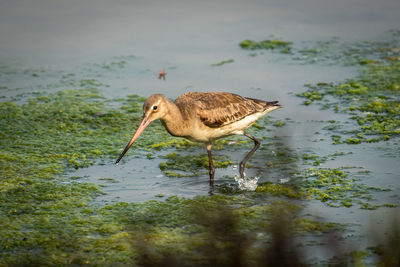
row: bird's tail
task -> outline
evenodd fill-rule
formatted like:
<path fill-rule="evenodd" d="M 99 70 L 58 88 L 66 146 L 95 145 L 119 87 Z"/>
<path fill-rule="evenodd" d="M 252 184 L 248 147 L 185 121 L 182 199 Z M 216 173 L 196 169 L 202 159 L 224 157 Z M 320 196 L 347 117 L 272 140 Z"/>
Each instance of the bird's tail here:
<path fill-rule="evenodd" d="M 271 106 L 276 106 L 281 107 L 281 105 L 277 103 L 280 101 L 272 101 L 270 102 L 266 102 L 266 106 L 270 107 Z"/>
<path fill-rule="evenodd" d="M 278 109 L 282 107 L 279 103 L 278 105 L 278 101 L 273 101 L 269 102 L 266 102 L 265 109 L 266 112 L 268 112 Z"/>

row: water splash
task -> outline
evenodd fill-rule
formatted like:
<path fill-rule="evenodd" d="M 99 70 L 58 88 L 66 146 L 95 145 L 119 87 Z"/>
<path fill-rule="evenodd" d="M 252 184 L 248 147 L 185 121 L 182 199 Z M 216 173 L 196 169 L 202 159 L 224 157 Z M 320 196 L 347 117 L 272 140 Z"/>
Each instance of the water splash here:
<path fill-rule="evenodd" d="M 246 176 L 242 177 L 244 178 L 241 177 L 237 174 L 235 174 L 234 178 L 237 183 L 240 190 L 253 191 L 255 191 L 258 185 L 258 181 L 260 177 L 255 177 L 252 179 L 246 179 Z"/>
<path fill-rule="evenodd" d="M 289 178 L 281 178 L 280 180 L 279 178 L 279 183 L 282 184 L 284 184 L 290 182 L 291 179 Z"/>

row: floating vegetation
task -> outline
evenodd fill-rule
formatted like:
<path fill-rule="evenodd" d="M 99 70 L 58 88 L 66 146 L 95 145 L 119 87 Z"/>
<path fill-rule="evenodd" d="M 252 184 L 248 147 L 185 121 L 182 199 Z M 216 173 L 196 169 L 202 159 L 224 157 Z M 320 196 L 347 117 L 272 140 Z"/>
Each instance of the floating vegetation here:
<path fill-rule="evenodd" d="M 381 207 L 396 207 L 399 205 L 390 203 L 379 204 L 371 197 L 374 193 L 388 191 L 392 191 L 388 188 L 382 188 L 369 186 L 362 182 L 362 178 L 371 173 L 367 170 L 358 168 L 343 167 L 335 168 L 324 168 L 319 166 L 329 161 L 335 160 L 336 158 L 352 154 L 352 152 L 338 152 L 322 156 L 312 153 L 302 153 L 298 156 L 295 151 L 285 149 L 284 145 L 280 143 L 278 153 L 268 153 L 261 156 L 268 158 L 267 164 L 268 172 L 283 178 L 279 179 L 275 182 L 268 181 L 258 185 L 256 192 L 263 193 L 274 196 L 282 196 L 295 199 L 311 199 L 320 201 L 331 207 L 347 207 L 356 206 L 362 209 L 375 209 Z M 277 144 L 272 145 L 268 144 L 269 148 L 273 150 Z M 299 167 L 298 164 L 300 159 L 305 167 Z"/>
<path fill-rule="evenodd" d="M 101 64 L 97 64 L 95 65 L 105 70 L 109 70 L 120 69 L 124 68 L 133 60 L 137 59 L 137 57 L 133 55 L 129 55 L 127 56 L 123 56 L 113 57 L 111 61 L 109 62 L 105 62 Z"/>
<path fill-rule="evenodd" d="M 72 176 L 70 180 L 62 181 L 54 180 L 55 176 L 64 173 L 66 169 L 84 167 L 94 163 L 98 158 L 108 153 L 118 154 L 110 138 L 122 129 L 127 129 L 130 117 L 123 113 L 105 107 L 105 102 L 95 89 L 62 91 L 52 95 L 31 98 L 27 103 L 20 105 L 10 102 L 0 102 L 0 140 L 0 200 L 2 207 L 0 214 L 1 225 L 0 240 L 2 262 L 11 265 L 36 264 L 40 265 L 71 264 L 78 255 L 69 254 L 73 251 L 85 251 L 90 243 L 103 242 L 111 244 L 119 239 L 106 233 L 115 232 L 118 227 L 98 216 L 92 216 L 97 208 L 90 204 L 91 199 L 101 192 L 99 187 L 93 184 L 77 182 Z M 115 230 L 108 232 L 113 226 Z M 89 256 L 86 260 L 90 262 Z"/>
<path fill-rule="evenodd" d="M 340 156 L 351 154 L 353 153 L 349 152 L 346 152 L 348 153 L 342 152 L 338 152 L 325 156 L 320 156 L 316 154 L 303 153 L 301 156 L 301 160 L 302 159 L 304 164 L 312 165 L 314 166 L 318 166 L 325 162 L 329 160 L 333 160 Z"/>
<path fill-rule="evenodd" d="M 96 89 L 68 90 L 49 95 L 39 94 L 20 104 L 9 102 L 0 103 L 0 197 L 2 208 L 0 212 L 0 220 L 2 227 L 0 231 L 1 262 L 8 265 L 88 265 L 134 264 L 141 250 L 132 243 L 133 238 L 148 231 L 139 230 L 150 226 L 157 237 L 157 247 L 165 249 L 167 244 L 177 244 L 174 252 L 185 251 L 188 258 L 193 256 L 185 246 L 189 240 L 193 240 L 193 234 L 196 228 L 186 227 L 191 221 L 190 210 L 197 210 L 200 204 L 208 206 L 217 203 L 241 206 L 245 204 L 243 199 L 222 196 L 195 198 L 191 200 L 170 198 L 162 202 L 150 201 L 140 204 L 120 202 L 102 207 L 93 205 L 92 200 L 97 195 L 102 194 L 99 186 L 81 182 L 79 177 L 65 175 L 67 170 L 85 167 L 100 161 L 116 157 L 125 140 L 129 139 L 131 131 L 140 120 L 142 98 L 132 95 L 120 102 L 120 108 L 112 108 L 108 106 L 109 101 L 101 96 Z M 166 136 L 165 131 L 160 123 L 155 123 L 146 130 L 147 134 L 138 141 L 138 145 L 145 148 L 131 153 L 147 153 L 146 148 L 159 149 L 174 148 L 184 150 L 198 147 L 190 142 Z M 165 171 L 192 171 L 192 164 L 197 166 L 198 170 L 203 169 L 207 159 L 205 155 L 192 155 L 181 160 L 180 153 L 166 155 Z M 227 156 L 216 157 L 216 167 L 225 167 L 232 163 Z M 99 85 L 94 81 L 86 80 L 82 82 L 84 86 L 93 87 Z M 105 177 L 100 180 L 106 183 L 116 183 L 114 179 Z M 228 140 L 222 141 L 215 146 L 227 145 Z M 238 145 L 248 145 L 239 141 Z M 254 205 L 247 201 L 246 205 Z M 197 247 L 195 242 L 191 247 Z"/>
<path fill-rule="evenodd" d="M 106 99 L 95 89 L 106 85 L 97 79 L 79 77 L 72 73 L 62 73 L 61 81 L 50 85 L 55 88 L 84 88 L 84 90 L 65 90 L 54 94 L 34 93 L 29 100 L 25 94 L 10 101 L 0 103 L 0 223 L 0 265 L 17 266 L 91 265 L 96 266 L 125 265 L 148 265 L 158 266 L 169 264 L 178 266 L 193 265 L 231 266 L 235 264 L 248 266 L 285 264 L 289 266 L 304 265 L 308 263 L 301 250 L 305 247 L 319 245 L 321 241 L 313 239 L 313 234 L 328 233 L 333 234 L 347 226 L 317 220 L 311 215 L 299 216 L 302 206 L 295 204 L 300 200 L 313 199 L 334 207 L 359 207 L 370 210 L 382 207 L 394 208 L 396 204 L 375 202 L 373 198 L 375 192 L 388 190 L 365 185 L 359 177 L 368 174 L 364 169 L 356 173 L 343 168 L 321 168 L 327 161 L 346 154 L 341 152 L 322 156 L 313 151 L 292 151 L 279 136 L 268 138 L 268 143 L 259 149 L 250 163 L 254 169 L 262 171 L 267 167 L 273 175 L 279 172 L 278 182 L 265 181 L 258 186 L 255 192 L 229 190 L 190 199 L 175 197 L 166 197 L 161 193 L 154 196 L 163 200 L 138 203 L 119 202 L 101 205 L 92 203 L 95 197 L 103 193 L 99 185 L 84 182 L 73 173 L 74 169 L 86 167 L 96 163 L 111 164 L 118 155 L 141 119 L 143 97 L 131 95 L 123 99 Z M 359 64 L 364 65 L 365 71 L 359 78 L 340 83 L 318 84 L 302 96 L 309 104 L 318 103 L 337 112 L 349 114 L 357 126 L 355 131 L 343 132 L 340 121 L 327 121 L 333 142 L 354 144 L 391 139 L 398 135 L 398 52 L 393 48 L 388 48 L 384 59 L 360 57 Z M 161 159 L 160 168 L 167 176 L 194 176 L 207 172 L 208 158 L 195 143 L 169 136 L 160 122 L 153 122 L 134 146 L 127 158 L 135 156 Z M 332 259 L 331 265 L 347 262 L 363 265 L 372 254 L 379 263 L 396 262 L 395 252 L 398 247 L 398 230 L 388 246 L 375 246 L 373 251 L 352 251 L 344 260 L 339 257 Z M 254 145 L 250 140 L 234 137 L 215 141 L 214 148 L 230 151 L 250 148 Z M 272 130 L 290 123 L 265 117 L 248 130 L 252 134 Z M 102 69 L 118 71 L 129 63 L 128 58 L 116 58 L 111 62 L 97 66 Z M 233 163 L 230 157 L 222 153 L 214 158 L 216 167 L 225 168 Z M 272 49 L 293 53 L 290 42 L 274 48 L 266 48 L 274 42 L 265 42 L 263 47 L 253 49 Z M 46 76 L 46 71 L 30 70 L 25 73 L 32 79 L 39 80 Z M 117 179 L 102 176 L 99 181 L 106 184 L 122 183 Z M 0 67 L 1 75 L 13 75 L 20 70 Z M 168 148 L 173 148 L 177 152 L 166 154 Z M 338 248 L 332 245 L 331 254 Z M 12 90 L 2 85 L 1 90 Z"/>
<path fill-rule="evenodd" d="M 256 192 L 264 192 L 274 196 L 283 196 L 296 199 L 311 199 L 318 200 L 332 207 L 350 207 L 357 204 L 362 209 L 375 209 L 382 207 L 393 208 L 399 205 L 391 203 L 379 204 L 373 204 L 372 194 L 375 192 L 390 191 L 390 189 L 384 189 L 376 187 L 372 187 L 364 184 L 359 179 L 355 178 L 354 174 L 341 168 L 318 168 L 312 167 L 299 172 L 296 178 L 289 179 L 280 183 L 265 182 L 257 186 Z M 312 164 L 316 166 L 317 164 Z"/>
<path fill-rule="evenodd" d="M 362 67 L 361 73 L 355 78 L 336 83 L 320 83 L 313 85 L 307 84 L 308 91 L 296 95 L 306 99 L 302 104 L 307 105 L 315 103 L 320 105 L 322 109 L 327 109 L 348 114 L 353 123 L 344 127 L 343 122 L 332 121 L 323 129 L 330 131 L 333 144 L 344 144 L 355 145 L 374 142 L 386 141 L 394 137 L 398 137 L 400 133 L 400 103 L 398 96 L 400 89 L 400 66 L 399 62 L 386 59 L 387 52 L 394 53 L 392 48 L 372 47 L 378 51 L 374 55 L 380 55 L 380 58 L 364 60 L 359 62 Z M 374 204 L 370 202 L 372 191 L 390 190 L 365 186 L 354 179 L 351 174 L 338 169 L 311 168 L 302 173 L 302 186 L 306 189 L 304 193 L 315 199 L 319 199 L 331 206 L 339 206 L 350 207 L 358 203 L 360 208 L 372 210 L 381 207 L 395 207 L 397 204 Z M 325 160 L 317 155 L 303 155 L 303 160 L 312 162 L 315 167 Z"/>
<path fill-rule="evenodd" d="M 334 207 L 338 207 L 342 206 L 346 207 L 350 207 L 355 203 L 353 202 L 360 204 L 362 209 L 366 205 L 371 205 L 367 202 L 371 199 L 371 193 L 375 191 L 390 190 L 388 189 L 383 189 L 372 187 L 370 187 L 360 183 L 347 172 L 337 168 L 309 168 L 302 172 L 300 176 L 302 179 L 300 183 L 304 194 L 308 197 L 319 200 L 326 203 L 328 205 Z"/>
<path fill-rule="evenodd" d="M 392 33 L 391 37 L 387 40 L 371 42 L 369 41 L 352 43 L 346 42 L 336 37 L 326 41 L 306 42 L 297 45 L 297 47 L 293 47 L 293 43 L 279 40 L 266 40 L 258 42 L 253 40 L 246 39 L 239 44 L 242 49 L 254 51 L 259 49 L 278 50 L 284 54 L 289 54 L 292 60 L 296 61 L 302 64 L 315 64 L 342 65 L 347 66 L 380 64 L 381 59 L 397 63 L 400 59 L 400 49 L 398 49 L 398 44 L 400 37 L 397 33 Z M 250 53 L 249 56 L 254 57 L 258 53 Z"/>
<path fill-rule="evenodd" d="M 265 40 L 257 42 L 258 41 L 249 40 L 247 39 L 243 41 L 238 45 L 243 49 L 250 50 L 262 49 L 271 50 L 279 50 L 280 53 L 287 54 L 291 53 L 291 48 L 292 42 L 288 42 L 279 40 Z"/>
<path fill-rule="evenodd" d="M 229 60 L 224 60 L 214 64 L 211 64 L 211 66 L 221 66 L 225 64 L 232 63 L 235 61 L 232 59 L 227 59 Z"/>
<path fill-rule="evenodd" d="M 292 186 L 294 185 L 275 184 L 271 182 L 267 182 L 257 187 L 256 192 L 267 192 L 272 195 L 279 196 L 284 195 L 282 196 L 286 196 L 290 198 L 299 198 L 303 197 L 302 193 L 297 190 L 299 189 Z"/>
<path fill-rule="evenodd" d="M 370 64 L 376 63 L 376 60 L 384 51 L 377 49 L 388 44 L 383 42 L 373 42 L 351 43 L 345 43 L 338 38 L 334 38 L 327 41 L 318 41 L 308 45 L 295 51 L 293 59 L 306 64 L 322 63 L 329 64 L 341 64 L 346 66 Z"/>
<path fill-rule="evenodd" d="M 169 177 L 185 177 L 198 176 L 202 174 L 208 173 L 208 169 L 209 163 L 207 154 L 195 155 L 180 155 L 175 152 L 169 154 L 165 156 L 166 162 L 161 162 L 159 165 L 160 169 Z M 214 167 L 219 168 L 225 168 L 233 164 L 232 160 L 227 156 L 213 156 Z"/>
<path fill-rule="evenodd" d="M 309 45 L 308 47 L 295 50 L 293 59 L 307 64 L 320 63 L 326 63 L 331 65 L 338 64 L 346 66 L 378 64 L 381 59 L 395 61 L 399 55 L 399 52 L 396 48 L 399 38 L 400 37 L 393 34 L 388 40 L 383 41 L 347 43 L 337 38 L 326 41 L 320 41 Z"/>
<path fill-rule="evenodd" d="M 350 134 L 353 135 L 343 140 L 340 135 L 334 135 L 332 138 L 335 144 L 342 143 L 353 144 L 357 144 L 373 142 L 386 141 L 392 137 L 400 135 L 400 100 L 397 98 L 400 91 L 400 62 L 388 62 L 383 59 L 378 63 L 368 64 L 364 66 L 361 73 L 358 77 L 338 83 L 319 83 L 315 85 L 306 85 L 308 90 L 297 95 L 306 99 L 303 104 L 308 105 L 312 103 L 317 103 L 323 106 L 323 108 L 330 108 L 338 112 L 348 113 L 354 122 L 353 129 L 349 131 L 336 131 L 341 134 Z"/>
<path fill-rule="evenodd" d="M 132 95 L 123 102 L 121 109 L 107 107 L 107 100 L 102 97 L 95 88 L 85 90 L 67 90 L 49 95 L 40 94 L 19 105 L 13 102 L 0 102 L 0 111 L 0 201 L 2 205 L 0 220 L 2 227 L 0 234 L 0 256 L 2 263 L 10 265 L 22 265 L 26 264 L 49 265 L 90 264 L 95 263 L 108 265 L 112 263 L 131 262 L 133 255 L 122 224 L 107 215 L 98 207 L 90 203 L 95 196 L 102 193 L 98 185 L 80 182 L 75 176 L 54 179 L 69 170 L 88 166 L 104 158 L 117 157 L 125 139 L 129 139 L 129 133 L 140 120 L 141 112 L 140 105 L 142 98 Z M 160 136 L 155 134 L 162 126 L 155 123 L 153 127 L 149 127 L 147 137 L 141 138 L 139 144 L 143 146 L 153 144 Z M 108 250 L 115 251 L 106 257 L 98 258 L 96 252 Z M 95 81 L 85 80 L 83 85 L 98 86 Z M 115 183 L 114 179 L 102 178 L 104 182 Z M 165 147 L 177 145 L 170 142 Z M 151 142 L 147 139 L 157 135 Z M 167 137 L 164 141 L 169 142 Z"/>

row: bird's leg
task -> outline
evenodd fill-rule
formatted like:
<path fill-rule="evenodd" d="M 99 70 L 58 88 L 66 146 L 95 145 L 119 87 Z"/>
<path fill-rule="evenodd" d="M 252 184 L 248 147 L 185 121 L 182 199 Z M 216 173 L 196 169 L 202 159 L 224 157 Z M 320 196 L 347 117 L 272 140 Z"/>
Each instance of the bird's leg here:
<path fill-rule="evenodd" d="M 253 148 L 245 157 L 240 163 L 239 167 L 239 171 L 241 178 L 244 178 L 244 171 L 245 165 L 246 163 L 249 159 L 259 147 L 260 145 L 260 141 L 256 139 L 256 138 L 246 133 L 244 133 L 244 135 L 253 140 L 255 145 L 254 146 Z"/>
<path fill-rule="evenodd" d="M 214 176 L 215 170 L 213 163 L 211 149 L 212 145 L 211 144 L 207 144 L 207 150 L 209 162 L 209 168 L 210 184 L 212 185 L 214 180 Z"/>

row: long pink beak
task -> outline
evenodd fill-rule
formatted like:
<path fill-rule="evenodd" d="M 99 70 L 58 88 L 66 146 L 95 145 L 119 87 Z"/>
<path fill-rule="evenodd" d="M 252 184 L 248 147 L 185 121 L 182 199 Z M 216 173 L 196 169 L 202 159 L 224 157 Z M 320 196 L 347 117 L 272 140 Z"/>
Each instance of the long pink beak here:
<path fill-rule="evenodd" d="M 144 117 L 138 128 L 133 136 L 129 142 L 126 146 L 124 150 L 119 157 L 115 163 L 119 163 L 122 158 L 132 145 L 140 135 L 143 131 L 150 123 L 151 121 Z"/>

